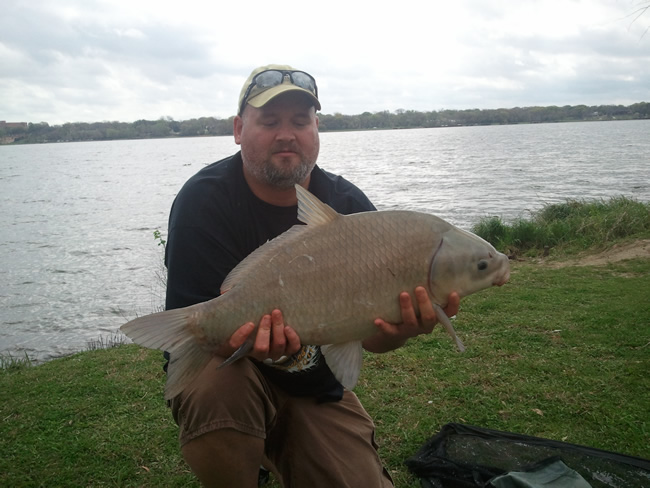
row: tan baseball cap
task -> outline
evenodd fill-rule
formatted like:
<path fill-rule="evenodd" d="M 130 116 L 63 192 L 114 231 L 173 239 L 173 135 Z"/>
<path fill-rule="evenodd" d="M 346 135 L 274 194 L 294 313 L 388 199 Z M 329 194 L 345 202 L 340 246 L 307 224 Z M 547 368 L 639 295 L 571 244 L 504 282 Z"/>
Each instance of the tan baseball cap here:
<path fill-rule="evenodd" d="M 278 65 L 273 64 L 259 67 L 252 71 L 242 88 L 239 96 L 238 115 L 242 114 L 244 102 L 254 107 L 259 108 L 263 106 L 278 95 L 291 91 L 297 91 L 302 92 L 310 96 L 316 109 L 320 110 L 321 106 L 317 96 L 317 89 L 315 79 L 307 73 L 300 70 L 297 70 L 288 65 Z M 274 71 L 278 72 L 276 79 L 272 79 L 268 87 L 260 86 L 260 80 L 255 80 L 256 76 L 267 71 Z M 272 74 L 270 78 L 274 78 Z"/>

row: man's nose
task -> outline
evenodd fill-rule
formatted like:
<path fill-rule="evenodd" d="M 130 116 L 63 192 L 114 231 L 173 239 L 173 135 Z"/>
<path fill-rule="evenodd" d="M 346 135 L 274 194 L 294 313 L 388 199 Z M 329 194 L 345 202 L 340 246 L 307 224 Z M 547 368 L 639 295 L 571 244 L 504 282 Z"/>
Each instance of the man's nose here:
<path fill-rule="evenodd" d="M 276 139 L 281 140 L 291 140 L 295 139 L 295 131 L 291 123 L 283 123 L 278 126 L 278 129 L 276 135 Z"/>

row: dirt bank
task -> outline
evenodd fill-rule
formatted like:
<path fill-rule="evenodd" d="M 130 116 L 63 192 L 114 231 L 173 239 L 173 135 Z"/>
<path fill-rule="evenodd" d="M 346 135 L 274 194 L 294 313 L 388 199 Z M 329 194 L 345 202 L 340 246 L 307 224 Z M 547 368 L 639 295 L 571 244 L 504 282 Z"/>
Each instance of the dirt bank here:
<path fill-rule="evenodd" d="M 628 259 L 641 258 L 646 258 L 650 259 L 650 239 L 640 239 L 615 245 L 604 251 L 596 253 L 586 253 L 573 258 L 557 261 L 546 258 L 539 260 L 540 264 L 545 264 L 552 267 L 583 266 L 597 266 Z"/>

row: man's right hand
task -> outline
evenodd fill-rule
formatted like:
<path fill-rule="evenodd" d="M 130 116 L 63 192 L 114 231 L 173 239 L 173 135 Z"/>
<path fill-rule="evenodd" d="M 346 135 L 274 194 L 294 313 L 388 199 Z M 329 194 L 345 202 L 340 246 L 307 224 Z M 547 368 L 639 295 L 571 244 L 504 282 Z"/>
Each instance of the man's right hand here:
<path fill-rule="evenodd" d="M 300 339 L 296 332 L 289 326 L 285 325 L 281 310 L 275 309 L 272 313 L 263 316 L 258 327 L 252 322 L 248 322 L 235 331 L 228 341 L 217 350 L 217 355 L 228 358 L 247 341 L 256 329 L 257 331 L 252 348 L 248 356 L 260 361 L 270 359 L 274 361 L 284 356 L 290 356 L 299 351 L 301 347 Z"/>

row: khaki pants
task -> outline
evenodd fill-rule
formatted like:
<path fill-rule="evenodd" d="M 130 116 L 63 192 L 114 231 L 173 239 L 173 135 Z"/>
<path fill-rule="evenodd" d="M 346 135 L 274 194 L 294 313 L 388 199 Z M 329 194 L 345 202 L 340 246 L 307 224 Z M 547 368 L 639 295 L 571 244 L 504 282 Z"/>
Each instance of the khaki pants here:
<path fill-rule="evenodd" d="M 285 488 L 350 487 L 393 487 L 392 481 L 380 461 L 374 440 L 374 424 L 353 392 L 345 391 L 342 401 L 318 404 L 312 397 L 291 397 L 266 379 L 249 359 L 243 359 L 223 369 L 217 369 L 219 361 L 214 359 L 203 371 L 171 404 L 173 416 L 180 428 L 179 437 L 181 446 L 201 435 L 215 430 L 227 428 L 265 439 L 265 458 L 262 464 L 279 478 Z"/>

